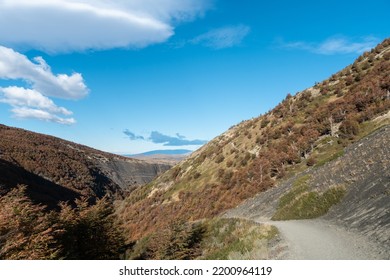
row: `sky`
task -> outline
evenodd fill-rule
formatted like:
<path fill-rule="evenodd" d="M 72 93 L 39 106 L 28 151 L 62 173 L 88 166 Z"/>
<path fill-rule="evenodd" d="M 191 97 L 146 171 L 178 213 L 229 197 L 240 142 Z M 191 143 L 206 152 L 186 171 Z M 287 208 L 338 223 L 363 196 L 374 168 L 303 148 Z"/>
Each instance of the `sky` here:
<path fill-rule="evenodd" d="M 369 50 L 389 36 L 390 22 L 388 15 L 390 4 L 388 0 L 356 1 L 328 1 L 187 0 L 0 0 L 0 123 L 11 126 L 51 135 L 106 151 L 121 154 L 133 154 L 159 149 L 196 149 L 241 121 L 264 114 L 284 99 L 288 93 L 295 94 L 330 76 L 351 63 L 362 53 Z"/>

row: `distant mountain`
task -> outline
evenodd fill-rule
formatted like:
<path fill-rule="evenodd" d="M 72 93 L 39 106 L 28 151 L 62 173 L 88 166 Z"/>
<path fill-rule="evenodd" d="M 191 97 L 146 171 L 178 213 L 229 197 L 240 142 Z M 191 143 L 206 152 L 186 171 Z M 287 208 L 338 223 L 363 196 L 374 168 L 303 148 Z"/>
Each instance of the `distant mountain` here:
<path fill-rule="evenodd" d="M 27 185 L 27 191 L 34 200 L 53 207 L 60 201 L 67 201 L 79 197 L 100 198 L 106 195 L 120 195 L 137 187 L 148 183 L 157 175 L 169 169 L 172 165 L 155 163 L 151 164 L 145 162 L 100 151 L 81 145 L 50 136 L 0 125 L 0 197 L 19 184 Z"/>
<path fill-rule="evenodd" d="M 390 39 L 387 39 L 371 51 L 363 54 L 352 64 L 328 79 L 294 95 L 288 94 L 282 102 L 264 115 L 237 124 L 193 153 L 187 158 L 146 186 L 138 189 L 127 197 L 120 206 L 120 212 L 124 225 L 129 229 L 131 241 L 157 233 L 174 221 L 196 221 L 215 217 L 236 206 L 259 193 L 272 189 L 286 179 L 303 174 L 308 170 L 318 168 L 342 156 L 347 148 L 381 127 L 390 124 Z M 286 215 L 304 215 L 294 208 L 302 198 L 314 198 L 315 204 L 327 203 L 313 208 L 313 201 L 304 201 L 296 207 L 308 203 L 311 207 L 307 217 L 326 212 L 331 205 L 339 201 L 360 171 L 356 169 L 350 171 L 352 178 L 344 175 L 345 181 L 339 185 L 330 184 L 320 189 L 306 181 L 290 184 L 278 212 L 270 215 L 276 219 L 284 219 Z M 390 155 L 386 154 L 382 166 L 388 172 Z M 274 197 L 275 201 L 266 201 L 265 203 L 279 203 L 279 197 Z M 334 199 L 327 200 L 328 195 L 338 195 Z M 368 169 L 371 161 L 363 159 Z M 333 174 L 323 174 L 331 179 Z M 381 145 L 377 150 L 386 151 Z M 386 227 L 386 220 L 381 220 Z M 370 202 L 366 205 L 376 206 Z M 319 211 L 313 214 L 312 210 Z"/>
<path fill-rule="evenodd" d="M 160 155 L 183 155 L 192 153 L 194 151 L 183 149 L 176 149 L 174 150 L 157 150 L 149 151 L 144 153 L 129 155 L 125 155 L 129 157 L 139 156 L 143 156 Z"/>

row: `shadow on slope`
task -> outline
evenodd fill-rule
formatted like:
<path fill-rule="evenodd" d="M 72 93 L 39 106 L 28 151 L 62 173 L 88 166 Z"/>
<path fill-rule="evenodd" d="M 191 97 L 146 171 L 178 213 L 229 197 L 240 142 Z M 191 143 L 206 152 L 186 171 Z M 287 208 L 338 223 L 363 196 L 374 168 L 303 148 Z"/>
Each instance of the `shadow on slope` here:
<path fill-rule="evenodd" d="M 76 192 L 54 183 L 28 171 L 7 161 L 0 159 L 0 171 L 1 175 L 0 180 L 0 196 L 3 196 L 16 186 L 15 183 L 27 186 L 27 193 L 34 203 L 42 204 L 46 206 L 50 209 L 58 209 L 58 203 L 62 201 L 73 201 L 81 196 Z"/>

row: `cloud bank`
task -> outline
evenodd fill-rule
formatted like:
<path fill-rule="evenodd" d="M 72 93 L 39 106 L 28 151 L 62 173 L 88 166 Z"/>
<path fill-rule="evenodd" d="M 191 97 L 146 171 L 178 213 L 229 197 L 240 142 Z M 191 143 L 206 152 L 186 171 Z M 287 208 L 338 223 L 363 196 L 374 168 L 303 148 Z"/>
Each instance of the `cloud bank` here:
<path fill-rule="evenodd" d="M 365 37 L 359 38 L 354 40 L 343 36 L 339 36 L 335 37 L 329 38 L 324 41 L 319 43 L 298 41 L 296 42 L 287 42 L 289 43 L 282 42 L 281 45 L 283 48 L 290 49 L 295 49 L 308 51 L 313 53 L 326 55 L 345 54 L 360 54 L 366 51 L 370 50 L 377 45 L 381 41 L 377 38 L 373 37 Z"/>
<path fill-rule="evenodd" d="M 36 49 L 52 53 L 61 53 L 94 49 L 95 50 L 129 47 L 139 48 L 165 41 L 174 34 L 174 23 L 191 20 L 203 14 L 211 0 L 113 0 L 109 1 L 101 0 L 0 0 L 0 44 L 14 48 Z"/>
<path fill-rule="evenodd" d="M 85 97 L 89 91 L 84 82 L 82 75 L 78 73 L 73 73 L 72 75 L 62 74 L 54 74 L 49 66 L 42 57 L 38 57 L 34 58 L 34 62 L 30 60 L 25 56 L 9 48 L 0 46 L 0 79 L 5 80 L 23 81 L 27 84 L 29 88 L 17 86 L 0 87 L 0 102 L 8 104 L 12 107 L 12 111 L 15 117 L 20 118 L 32 118 L 64 124 L 71 124 L 75 123 L 75 119 L 66 117 L 72 115 L 72 112 L 62 107 L 56 105 L 49 97 L 76 100 Z"/>
<path fill-rule="evenodd" d="M 142 136 L 136 135 L 136 134 L 132 132 L 127 129 L 122 132 L 129 138 L 129 139 L 133 141 L 136 140 L 144 140 L 146 139 Z"/>
<path fill-rule="evenodd" d="M 193 140 L 189 140 L 185 139 L 185 137 L 178 134 L 174 137 L 165 135 L 157 131 L 153 131 L 148 139 L 157 144 L 162 144 L 165 146 L 177 146 L 198 145 L 202 145 L 208 142 L 205 140 L 197 140 L 199 139 Z"/>
<path fill-rule="evenodd" d="M 132 141 L 137 140 L 142 140 L 149 141 L 156 144 L 163 144 L 163 146 L 181 146 L 198 145 L 202 145 L 207 143 L 209 141 L 196 139 L 194 140 L 190 140 L 186 139 L 186 137 L 181 135 L 178 133 L 174 136 L 169 136 L 161 133 L 157 131 L 152 131 L 149 137 L 145 137 L 135 134 L 127 129 L 122 132 Z"/>

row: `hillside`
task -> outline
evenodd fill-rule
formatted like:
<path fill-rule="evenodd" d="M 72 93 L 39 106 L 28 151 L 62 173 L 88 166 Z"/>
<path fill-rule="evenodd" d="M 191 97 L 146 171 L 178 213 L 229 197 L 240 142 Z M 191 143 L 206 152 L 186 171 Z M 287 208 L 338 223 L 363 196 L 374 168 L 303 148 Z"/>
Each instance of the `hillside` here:
<path fill-rule="evenodd" d="M 100 198 L 106 195 L 121 195 L 141 185 L 148 183 L 157 175 L 170 168 L 170 165 L 162 164 L 151 164 L 141 161 L 103 152 L 57 138 L 20 129 L 0 125 L 0 197 L 19 184 L 28 185 L 27 192 L 36 201 L 54 207 L 60 201 L 72 201 L 77 197 Z"/>
<path fill-rule="evenodd" d="M 119 205 L 117 211 L 123 221 L 130 240 L 137 240 L 168 226 L 175 220 L 195 221 L 217 216 L 259 193 L 272 189 L 284 180 L 310 169 L 316 169 L 336 159 L 345 153 L 345 149 L 384 125 L 389 124 L 388 114 L 390 107 L 390 40 L 387 39 L 370 52 L 366 52 L 351 65 L 322 82 L 293 96 L 289 94 L 279 105 L 266 114 L 238 124 L 216 138 L 149 184 L 136 190 Z M 325 194 L 332 197 L 334 205 L 346 194 L 343 186 Z M 326 212 L 329 208 L 320 211 Z"/>

